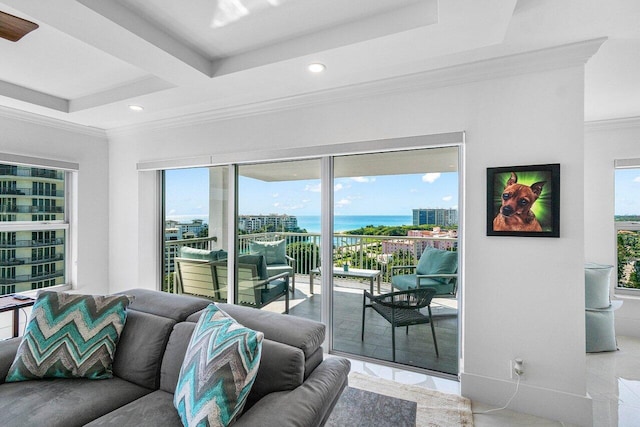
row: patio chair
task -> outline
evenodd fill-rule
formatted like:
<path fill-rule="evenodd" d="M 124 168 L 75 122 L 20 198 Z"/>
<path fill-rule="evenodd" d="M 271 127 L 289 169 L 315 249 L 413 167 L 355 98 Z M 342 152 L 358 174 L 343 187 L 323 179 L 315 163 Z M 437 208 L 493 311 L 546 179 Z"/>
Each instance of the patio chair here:
<path fill-rule="evenodd" d="M 439 358 L 439 353 L 436 339 L 435 330 L 432 318 L 430 303 L 436 291 L 432 288 L 419 288 L 402 291 L 399 291 L 375 296 L 365 290 L 363 297 L 361 341 L 364 341 L 365 313 L 365 309 L 368 307 L 372 308 L 391 324 L 392 338 L 392 359 L 394 363 L 396 358 L 395 343 L 395 328 L 405 326 L 407 335 L 409 326 L 430 323 L 436 355 Z M 428 315 L 423 314 L 420 310 L 426 307 L 428 311 Z M 370 304 L 366 303 L 369 298 Z"/>
<path fill-rule="evenodd" d="M 236 304 L 260 308 L 284 296 L 285 300 L 285 313 L 289 313 L 289 296 L 288 291 L 289 277 L 287 272 L 268 278 L 263 256 L 241 255 L 238 260 L 238 272 L 237 276 L 238 290 Z M 216 301 L 227 301 L 228 283 L 227 279 L 228 269 L 227 260 L 211 261 L 196 259 L 176 258 L 175 263 L 182 293 L 206 297 Z"/>
<path fill-rule="evenodd" d="M 391 272 L 391 283 L 392 289 L 403 290 L 413 289 L 427 287 L 435 289 L 437 297 L 455 297 L 457 289 L 457 281 L 458 253 L 427 247 L 422 254 L 417 265 L 393 266 Z"/>
<path fill-rule="evenodd" d="M 260 241 L 254 240 L 249 242 L 249 252 L 253 255 L 263 255 L 265 258 L 268 276 L 271 277 L 277 276 L 284 272 L 289 273 L 291 284 L 291 290 L 292 296 L 295 292 L 295 259 L 286 254 L 286 240 L 282 239 L 277 241 Z"/>

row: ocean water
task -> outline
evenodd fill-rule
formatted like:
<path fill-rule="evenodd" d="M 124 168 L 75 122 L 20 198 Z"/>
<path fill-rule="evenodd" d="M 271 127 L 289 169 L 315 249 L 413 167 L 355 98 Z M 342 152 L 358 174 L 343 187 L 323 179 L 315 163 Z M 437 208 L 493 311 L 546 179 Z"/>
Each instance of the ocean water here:
<path fill-rule="evenodd" d="M 353 230 L 370 225 L 378 226 L 381 225 L 389 226 L 412 225 L 413 220 L 411 215 L 341 215 L 334 217 L 334 231 L 337 232 Z M 298 227 L 312 233 L 319 233 L 321 222 L 320 216 L 297 216 L 298 222 Z"/>

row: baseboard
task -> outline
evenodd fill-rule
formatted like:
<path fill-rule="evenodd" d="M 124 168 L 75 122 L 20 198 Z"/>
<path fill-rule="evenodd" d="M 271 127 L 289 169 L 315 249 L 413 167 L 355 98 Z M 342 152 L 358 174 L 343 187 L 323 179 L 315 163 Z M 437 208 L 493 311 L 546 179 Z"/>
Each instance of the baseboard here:
<path fill-rule="evenodd" d="M 581 426 L 591 427 L 593 423 L 593 401 L 588 395 L 580 395 L 533 386 L 521 382 L 517 394 L 510 404 L 508 409 L 541 417 Z M 463 373 L 460 375 L 461 395 L 475 401 L 481 402 L 499 407 L 503 406 L 512 395 L 515 390 L 515 382 Z"/>

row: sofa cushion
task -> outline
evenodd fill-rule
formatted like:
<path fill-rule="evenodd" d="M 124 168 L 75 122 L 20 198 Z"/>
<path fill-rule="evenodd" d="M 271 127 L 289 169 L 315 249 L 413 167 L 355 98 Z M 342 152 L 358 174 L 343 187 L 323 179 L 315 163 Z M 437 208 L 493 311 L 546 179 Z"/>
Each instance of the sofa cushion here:
<path fill-rule="evenodd" d="M 175 321 L 171 319 L 147 313 L 130 310 L 128 314 L 127 321 L 118 345 L 113 365 L 113 373 L 117 376 L 149 389 L 158 389 L 160 380 L 160 366 L 167 342 Z"/>
<path fill-rule="evenodd" d="M 452 274 L 456 273 L 458 256 L 457 252 L 448 251 L 436 249 L 431 247 L 427 247 L 422 254 L 417 265 L 416 273 L 421 275 L 448 274 Z M 447 284 L 456 279 L 447 278 L 436 278 L 434 279 L 446 284 Z"/>
<path fill-rule="evenodd" d="M 142 397 L 99 418 L 87 424 L 87 426 L 105 426 L 107 425 L 120 427 L 125 426 L 148 427 L 182 427 L 183 425 L 177 411 L 172 404 L 173 394 L 161 390 L 157 390 Z"/>
<path fill-rule="evenodd" d="M 121 295 L 109 296 L 82 295 L 48 291 L 40 293 L 35 303 L 22 341 L 6 379 L 7 382 L 44 378 L 78 378 L 103 379 L 112 377 L 112 364 L 117 345 L 126 320 L 126 308 L 129 304 L 129 297 Z"/>
<path fill-rule="evenodd" d="M 193 296 L 179 295 L 144 289 L 133 289 L 125 292 L 126 294 L 135 297 L 134 301 L 130 305 L 129 309 L 148 313 L 170 318 L 178 322 L 183 321 L 190 315 L 201 310 L 212 302 L 206 299 Z"/>
<path fill-rule="evenodd" d="M 267 265 L 274 264 L 287 264 L 286 251 L 286 242 L 283 238 L 283 240 L 269 242 L 251 241 L 249 244 L 249 249 L 251 254 L 265 255 Z"/>
<path fill-rule="evenodd" d="M 174 396 L 174 404 L 185 426 L 207 425 L 229 425 L 242 410 L 254 381 L 259 367 L 263 334 L 243 327 L 212 303 L 204 312 L 198 321 L 187 349 Z"/>
<path fill-rule="evenodd" d="M 160 390 L 168 392 L 174 394 L 177 385 L 181 367 L 183 363 L 188 345 L 196 325 L 194 322 L 183 322 L 175 324 L 169 338 L 163 358 L 161 369 L 160 386 Z"/>
<path fill-rule="evenodd" d="M 305 358 L 309 358 L 322 344 L 324 340 L 326 328 L 324 324 L 304 318 L 296 317 L 295 322 L 288 316 L 244 306 L 234 305 L 226 303 L 218 303 L 217 306 L 223 310 L 237 321 L 247 327 L 264 333 L 265 338 L 299 348 L 303 351 Z M 197 313 L 187 319 L 191 321 L 196 321 L 201 313 Z"/>
<path fill-rule="evenodd" d="M 148 394 L 150 390 L 114 376 L 113 378 L 97 381 L 86 379 L 52 379 L 12 383 L 7 383 L 0 385 L 0 414 L 2 427 L 47 426 L 61 426 L 68 427 L 81 426 L 128 403 Z"/>

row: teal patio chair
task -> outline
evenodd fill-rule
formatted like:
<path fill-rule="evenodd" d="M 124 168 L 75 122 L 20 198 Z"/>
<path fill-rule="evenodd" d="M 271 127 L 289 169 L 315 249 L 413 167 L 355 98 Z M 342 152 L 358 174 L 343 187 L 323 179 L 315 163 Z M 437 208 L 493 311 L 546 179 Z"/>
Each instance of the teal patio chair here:
<path fill-rule="evenodd" d="M 391 280 L 392 290 L 407 290 L 427 287 L 432 288 L 436 291 L 435 297 L 455 297 L 457 291 L 458 273 L 458 253 L 427 247 L 422 254 L 417 265 L 393 266 L 391 273 Z"/>

